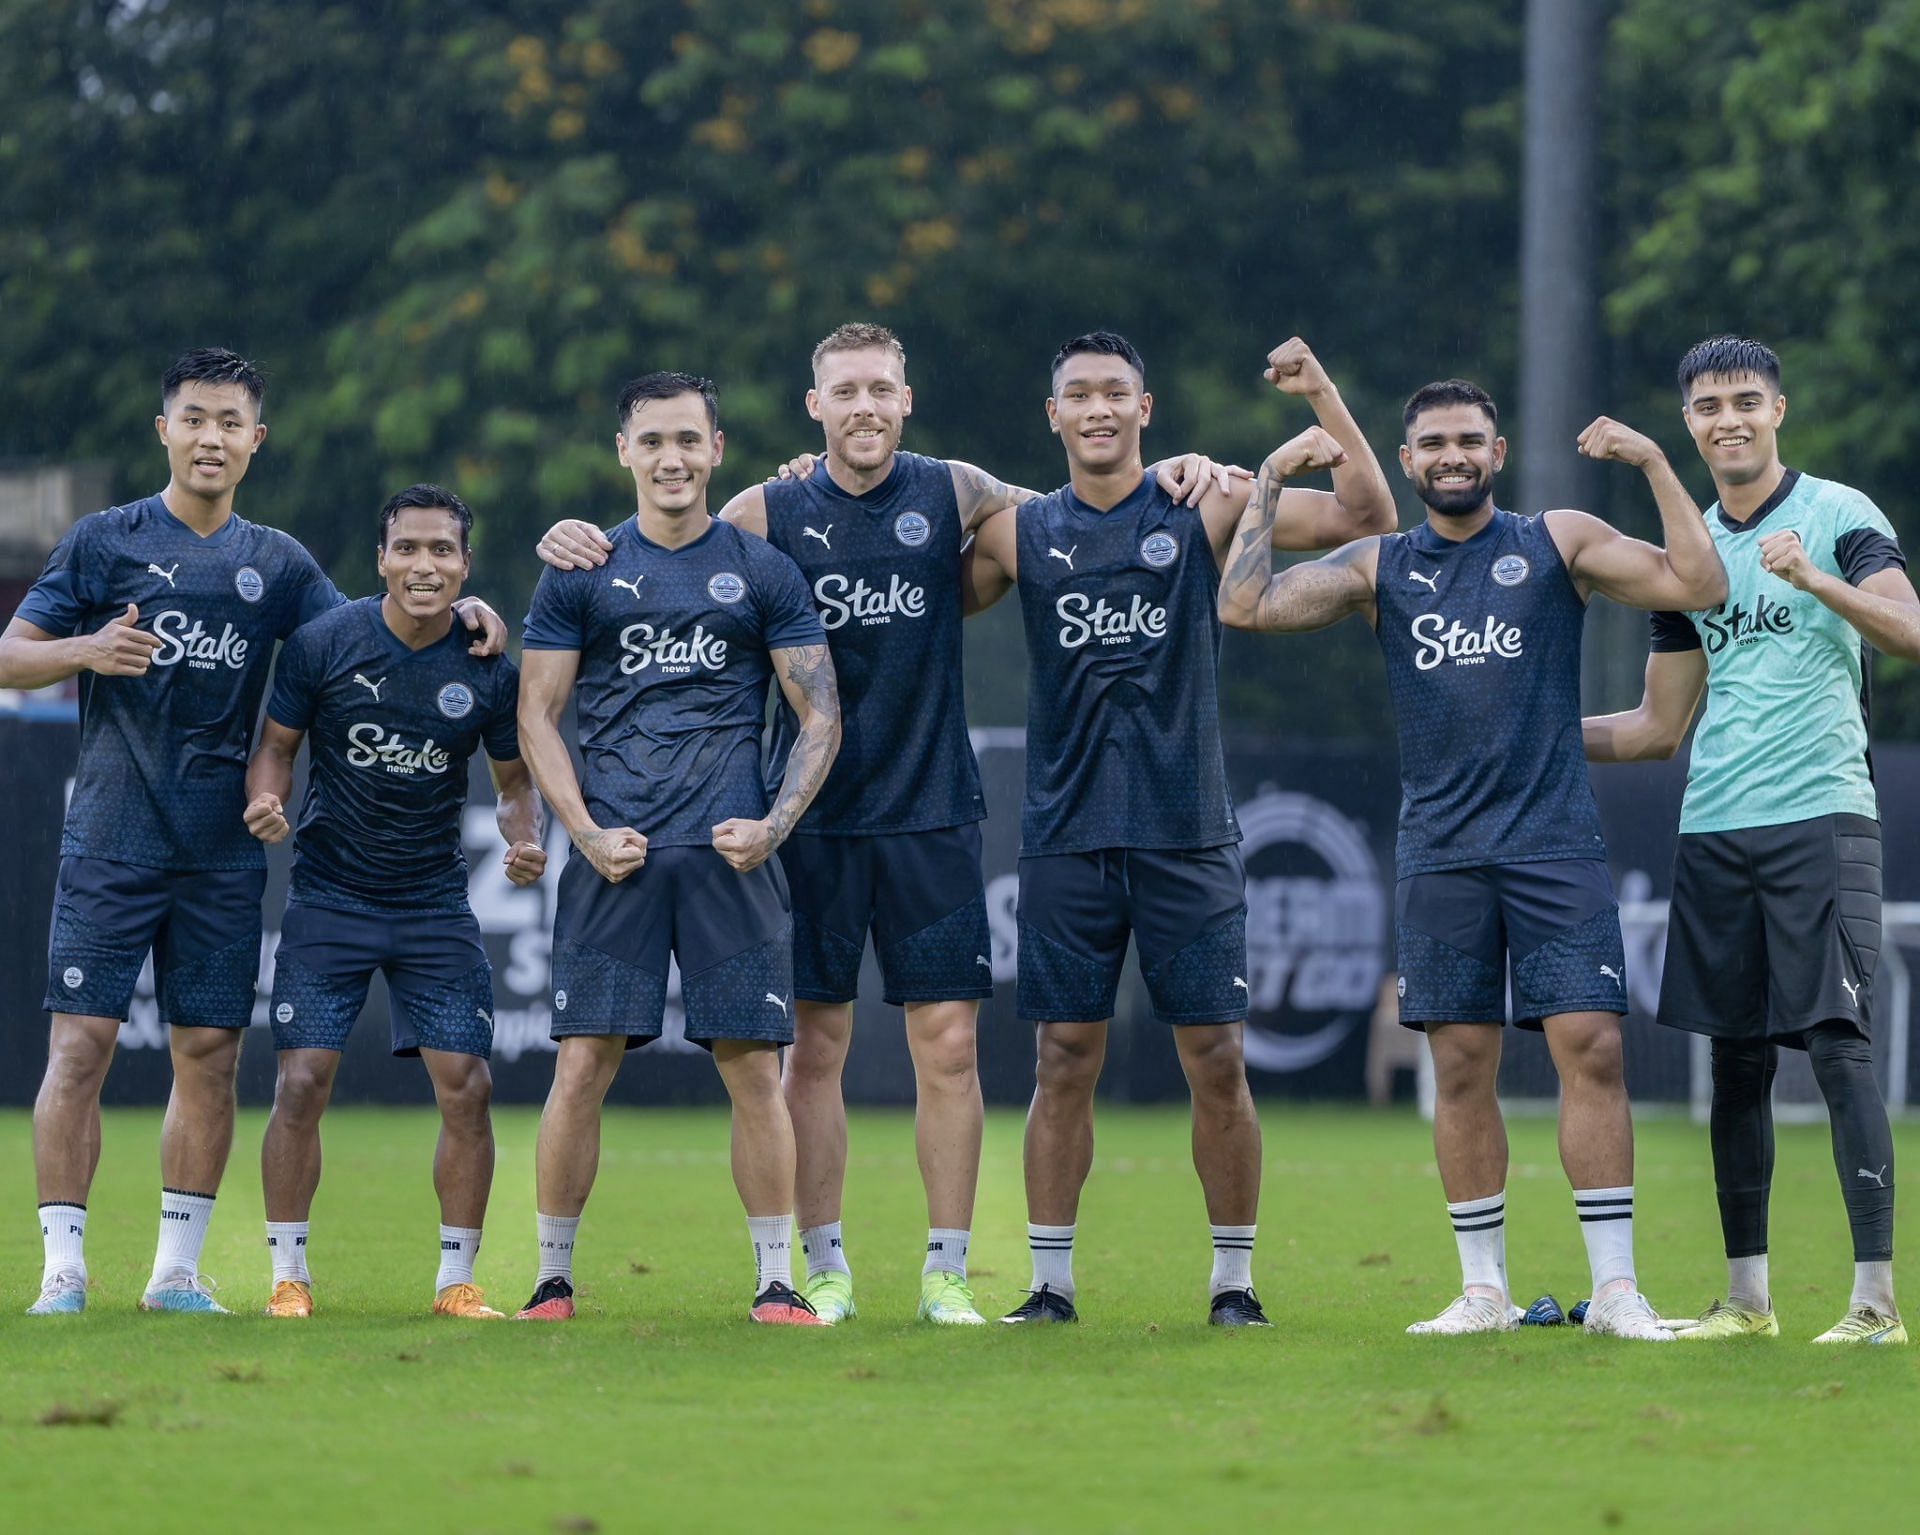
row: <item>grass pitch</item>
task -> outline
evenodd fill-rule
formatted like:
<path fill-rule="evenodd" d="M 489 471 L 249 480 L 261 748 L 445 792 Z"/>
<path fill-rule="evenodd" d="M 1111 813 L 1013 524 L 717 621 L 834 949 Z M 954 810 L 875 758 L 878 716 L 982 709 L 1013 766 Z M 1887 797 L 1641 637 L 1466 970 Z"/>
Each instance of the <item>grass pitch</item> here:
<path fill-rule="evenodd" d="M 581 1318 L 570 1326 L 450 1323 L 427 1316 L 436 1251 L 431 1112 L 342 1110 L 329 1115 L 311 1258 L 320 1313 L 306 1324 L 258 1316 L 270 1284 L 254 1159 L 263 1117 L 246 1113 L 206 1256 L 233 1318 L 147 1317 L 134 1312 L 156 1228 L 156 1113 L 111 1112 L 90 1224 L 91 1310 L 81 1319 L 25 1320 L 39 1270 L 27 1116 L 0 1115 L 0 1163 L 14 1214 L 0 1233 L 0 1505 L 12 1530 L 672 1531 L 775 1527 L 980 1531 L 1663 1529 L 1737 1532 L 1902 1527 L 1920 1503 L 1920 1349 L 1842 1352 L 1804 1342 L 1842 1314 L 1850 1280 L 1846 1231 L 1823 1129 L 1782 1127 L 1774 1199 L 1773 1277 L 1784 1337 L 1718 1345 L 1633 1346 L 1558 1329 L 1462 1340 L 1409 1340 L 1400 1330 L 1453 1295 L 1458 1275 L 1424 1125 L 1409 1115 L 1268 1108 L 1257 1284 L 1277 1329 L 1228 1335 L 1204 1327 L 1207 1233 L 1178 1112 L 1102 1109 L 1098 1161 L 1080 1215 L 1079 1328 L 935 1330 L 912 1323 L 924 1219 L 906 1115 L 856 1114 L 846 1220 L 862 1315 L 837 1330 L 752 1329 L 743 1318 L 752 1272 L 729 1175 L 725 1116 L 712 1112 L 609 1112 L 602 1169 L 577 1252 Z M 1667 1119 L 1640 1126 L 1638 1245 L 1643 1286 L 1664 1311 L 1691 1314 L 1723 1281 L 1704 1130 Z M 1548 1122 L 1514 1124 L 1508 1248 L 1518 1298 L 1584 1296 L 1586 1265 Z M 972 1269 L 983 1312 L 1007 1310 L 1027 1279 L 1017 1114 L 990 1115 Z M 479 1276 L 494 1301 L 517 1308 L 533 1277 L 532 1110 L 498 1112 L 499 1170 Z M 1911 1199 L 1901 1209 L 1900 1247 L 1911 1254 L 1920 1223 Z M 1902 1157 L 1920 1156 L 1920 1130 L 1898 1131 Z M 1906 1264 L 1906 1302 L 1920 1314 L 1920 1280 Z"/>

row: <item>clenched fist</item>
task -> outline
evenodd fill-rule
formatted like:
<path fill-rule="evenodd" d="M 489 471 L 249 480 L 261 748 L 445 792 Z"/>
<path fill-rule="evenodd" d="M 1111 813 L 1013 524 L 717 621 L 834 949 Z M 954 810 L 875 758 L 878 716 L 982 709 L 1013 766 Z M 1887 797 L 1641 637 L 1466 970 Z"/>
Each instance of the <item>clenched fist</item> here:
<path fill-rule="evenodd" d="M 291 828 L 279 797 L 269 792 L 262 792 L 245 808 L 244 821 L 250 833 L 265 844 L 278 844 L 290 834 Z"/>
<path fill-rule="evenodd" d="M 1600 416 L 1577 437 L 1577 448 L 1581 454 L 1597 461 L 1618 461 L 1634 467 L 1644 468 L 1662 456 L 1659 447 L 1648 437 L 1608 417 Z"/>
<path fill-rule="evenodd" d="M 1332 435 L 1323 428 L 1317 425 L 1307 429 L 1275 450 L 1267 462 L 1283 478 L 1339 466 L 1347 461 L 1346 452 Z"/>
<path fill-rule="evenodd" d="M 766 820 L 733 818 L 712 827 L 712 845 L 736 872 L 746 873 L 762 864 L 774 851 L 775 843 L 771 826 Z"/>
<path fill-rule="evenodd" d="M 1305 341 L 1296 335 L 1269 353 L 1264 376 L 1282 392 L 1303 396 L 1317 395 L 1331 387 L 1331 380 Z"/>
<path fill-rule="evenodd" d="M 647 851 L 647 838 L 628 826 L 610 829 L 596 828 L 574 838 L 574 845 L 601 877 L 611 883 L 619 883 L 640 868 L 645 862 Z"/>
<path fill-rule="evenodd" d="M 527 886 L 536 883 L 543 875 L 548 857 L 540 844 L 529 842 L 515 842 L 507 849 L 504 859 L 505 871 L 510 882 L 517 886 Z"/>

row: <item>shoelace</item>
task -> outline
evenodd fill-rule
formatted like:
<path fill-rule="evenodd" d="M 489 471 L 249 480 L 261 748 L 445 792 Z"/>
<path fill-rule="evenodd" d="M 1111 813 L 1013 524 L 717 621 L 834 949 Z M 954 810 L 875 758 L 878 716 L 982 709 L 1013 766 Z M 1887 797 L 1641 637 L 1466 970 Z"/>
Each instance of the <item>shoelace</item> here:
<path fill-rule="evenodd" d="M 59 1270 L 44 1280 L 40 1299 L 45 1300 L 60 1292 L 71 1289 L 85 1290 L 86 1278 L 84 1273 L 78 1269 L 69 1268 Z"/>

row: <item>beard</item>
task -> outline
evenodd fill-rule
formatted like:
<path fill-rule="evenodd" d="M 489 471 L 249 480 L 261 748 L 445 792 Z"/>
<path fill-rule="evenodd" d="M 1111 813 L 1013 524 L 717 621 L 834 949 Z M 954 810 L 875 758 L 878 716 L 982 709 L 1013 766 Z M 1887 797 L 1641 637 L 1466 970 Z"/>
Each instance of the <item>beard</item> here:
<path fill-rule="evenodd" d="M 1443 516 L 1466 516 L 1478 511 L 1485 503 L 1489 489 L 1488 479 L 1477 476 L 1470 485 L 1440 487 L 1429 479 L 1416 483 L 1416 492 L 1420 500 L 1432 511 Z"/>

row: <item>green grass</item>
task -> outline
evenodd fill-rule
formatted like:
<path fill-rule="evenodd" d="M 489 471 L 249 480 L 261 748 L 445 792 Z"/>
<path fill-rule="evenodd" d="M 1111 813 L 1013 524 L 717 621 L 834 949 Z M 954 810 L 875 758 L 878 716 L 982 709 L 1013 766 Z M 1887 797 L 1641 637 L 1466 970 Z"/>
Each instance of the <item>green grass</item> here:
<path fill-rule="evenodd" d="M 1920 1349 L 1837 1352 L 1804 1342 L 1842 1314 L 1851 1273 L 1824 1130 L 1782 1128 L 1774 1200 L 1774 1283 L 1785 1336 L 1710 1347 L 1629 1345 L 1557 1329 L 1467 1340 L 1409 1340 L 1400 1330 L 1453 1295 L 1458 1278 L 1424 1127 L 1412 1116 L 1269 1108 L 1257 1282 L 1277 1329 L 1229 1336 L 1203 1327 L 1207 1234 L 1178 1113 L 1104 1109 L 1077 1257 L 1082 1327 L 935 1331 L 911 1323 L 924 1223 L 907 1116 L 866 1112 L 853 1124 L 847 1236 L 862 1316 L 835 1332 L 750 1328 L 742 1317 L 751 1277 L 744 1228 L 728 1177 L 724 1116 L 692 1112 L 609 1113 L 600 1182 L 581 1233 L 581 1319 L 569 1327 L 437 1322 L 426 1315 L 437 1243 L 427 1169 L 436 1125 L 420 1112 L 338 1111 L 329 1118 L 312 1256 L 321 1315 L 302 1325 L 258 1317 L 269 1283 L 253 1154 L 262 1118 L 247 1114 L 205 1259 L 235 1317 L 142 1317 L 132 1309 L 152 1254 L 158 1115 L 110 1113 L 89 1238 L 93 1309 L 79 1320 L 24 1320 L 38 1272 L 26 1115 L 0 1115 L 0 1160 L 15 1213 L 0 1232 L 0 1506 L 11 1529 L 523 1531 L 761 1528 L 1007 1530 L 1585 1530 L 1763 1531 L 1898 1527 L 1920 1503 Z M 1704 1131 L 1670 1119 L 1641 1125 L 1638 1237 L 1643 1288 L 1672 1313 L 1702 1307 L 1723 1281 Z M 1569 1305 L 1586 1292 L 1585 1262 L 1548 1122 L 1514 1125 L 1509 1264 L 1523 1303 L 1546 1289 Z M 982 1310 L 1006 1310 L 1026 1279 L 1017 1115 L 990 1118 L 973 1265 Z M 494 1299 L 517 1307 L 532 1281 L 532 1112 L 499 1113 L 500 1170 L 479 1274 Z M 1920 1235 L 1911 1200 L 1901 1213 L 1904 1250 Z M 1902 1156 L 1920 1157 L 1920 1130 L 1900 1131 Z"/>

